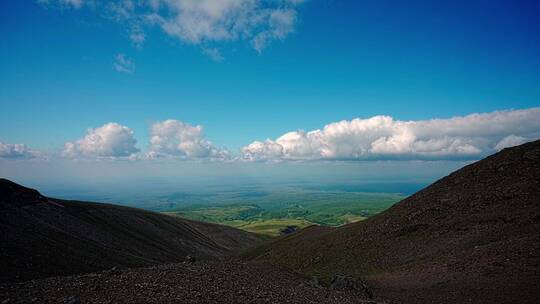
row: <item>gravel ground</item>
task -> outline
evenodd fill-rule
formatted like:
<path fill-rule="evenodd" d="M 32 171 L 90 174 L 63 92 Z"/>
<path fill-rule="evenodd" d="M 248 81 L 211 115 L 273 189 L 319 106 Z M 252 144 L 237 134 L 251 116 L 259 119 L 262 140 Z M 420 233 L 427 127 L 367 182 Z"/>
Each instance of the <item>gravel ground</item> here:
<path fill-rule="evenodd" d="M 0 303 L 115 303 L 376 303 L 353 291 L 345 291 L 331 290 L 317 285 L 306 279 L 261 263 L 207 262 L 197 262 L 193 264 L 177 263 L 146 268 L 116 269 L 82 275 L 49 278 L 18 283 L 9 283 L 0 285 Z"/>

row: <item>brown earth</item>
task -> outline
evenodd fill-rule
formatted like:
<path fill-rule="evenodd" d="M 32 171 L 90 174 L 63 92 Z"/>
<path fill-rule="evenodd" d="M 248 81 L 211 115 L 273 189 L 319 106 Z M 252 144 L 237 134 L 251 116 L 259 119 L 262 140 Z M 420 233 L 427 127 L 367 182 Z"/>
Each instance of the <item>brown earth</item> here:
<path fill-rule="evenodd" d="M 294 303 L 300 304 L 309 303 L 375 303 L 352 291 L 343 291 L 331 290 L 317 286 L 305 279 L 301 279 L 287 272 L 261 264 L 224 263 L 216 262 L 197 262 L 193 264 L 173 264 L 142 268 L 106 271 L 84 275 L 56 277 L 20 283 L 0 284 L 0 300 L 2 304 L 15 303 L 182 303 Z"/>
<path fill-rule="evenodd" d="M 243 260 L 265 261 L 278 266 L 288 268 L 306 276 L 316 276 L 327 282 L 336 274 L 345 274 L 360 278 L 369 283 L 377 298 L 400 303 L 540 303 L 540 140 L 507 149 L 461 169 L 438 181 L 370 219 L 331 230 L 311 227 L 266 243 L 244 254 Z"/>

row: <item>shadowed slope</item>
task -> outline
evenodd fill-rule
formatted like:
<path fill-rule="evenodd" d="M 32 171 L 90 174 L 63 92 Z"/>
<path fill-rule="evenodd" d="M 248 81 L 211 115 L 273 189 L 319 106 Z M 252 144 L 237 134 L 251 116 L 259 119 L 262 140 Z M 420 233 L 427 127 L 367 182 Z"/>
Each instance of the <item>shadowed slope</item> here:
<path fill-rule="evenodd" d="M 289 268 L 304 274 L 328 278 L 335 274 L 348 274 L 364 278 L 371 284 L 377 295 L 408 303 L 507 303 L 511 302 L 530 303 L 540 303 L 540 233 L 540 140 L 505 150 L 457 171 L 395 205 L 388 210 L 367 220 L 346 226 L 315 236 L 311 228 L 263 245 L 245 254 L 246 259 L 261 260 Z M 306 239 L 302 234 L 311 234 Z"/>
<path fill-rule="evenodd" d="M 56 275 L 63 275 L 94 271 L 119 266 L 141 266 L 167 262 L 182 261 L 187 254 L 202 259 L 218 259 L 257 243 L 260 239 L 253 234 L 225 226 L 197 222 L 138 209 L 106 204 L 70 201 L 46 198 L 33 189 L 26 188 L 4 179 L 0 179 L 0 264 L 1 273 L 0 281 L 16 281 Z"/>
<path fill-rule="evenodd" d="M 344 291 L 330 290 L 316 286 L 306 279 L 300 278 L 291 273 L 267 265 L 254 263 L 212 262 L 205 261 L 192 264 L 179 263 L 101 272 L 74 276 L 54 277 L 14 284 L 5 283 L 0 285 L 0 300 L 6 301 L 10 304 L 45 303 L 79 303 L 83 304 L 108 303 L 137 303 L 212 304 L 221 303 L 225 304 L 250 303 L 309 304 L 385 304 L 381 302 L 374 302 L 349 290 Z"/>

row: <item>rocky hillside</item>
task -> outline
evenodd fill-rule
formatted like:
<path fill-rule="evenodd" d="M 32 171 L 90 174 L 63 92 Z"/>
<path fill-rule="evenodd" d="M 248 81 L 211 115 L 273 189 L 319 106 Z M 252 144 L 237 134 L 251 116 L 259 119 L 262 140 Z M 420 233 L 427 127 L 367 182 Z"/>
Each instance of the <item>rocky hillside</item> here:
<path fill-rule="evenodd" d="M 111 270 L 82 275 L 57 277 L 29 281 L 17 284 L 9 283 L 0 284 L 0 303 L 8 304 L 23 303 L 92 303 L 179 303 L 183 304 L 216 303 L 234 303 L 341 304 L 384 304 L 380 302 L 375 302 L 352 290 L 340 290 L 323 288 L 306 279 L 300 278 L 291 273 L 262 264 L 252 263 L 194 262 L 162 265 L 144 268 L 136 268 L 117 270 Z"/>
<path fill-rule="evenodd" d="M 145 266 L 169 262 L 183 261 L 187 255 L 202 259 L 219 259 L 258 243 L 260 239 L 254 234 L 224 226 L 197 222 L 138 209 L 105 204 L 60 200 L 45 197 L 35 190 L 26 188 L 5 179 L 0 180 L 0 282 L 21 281 L 35 278 L 91 272 L 116 267 L 126 267 Z"/>
<path fill-rule="evenodd" d="M 376 297 L 399 303 L 540 303 L 540 140 L 516 147 L 507 149 L 455 172 L 393 206 L 388 210 L 367 220 L 331 230 L 311 227 L 260 246 L 244 255 L 245 260 L 265 261 L 294 270 L 307 276 L 316 276 L 327 282 L 336 274 L 347 275 L 353 278 L 360 278 L 370 285 Z"/>

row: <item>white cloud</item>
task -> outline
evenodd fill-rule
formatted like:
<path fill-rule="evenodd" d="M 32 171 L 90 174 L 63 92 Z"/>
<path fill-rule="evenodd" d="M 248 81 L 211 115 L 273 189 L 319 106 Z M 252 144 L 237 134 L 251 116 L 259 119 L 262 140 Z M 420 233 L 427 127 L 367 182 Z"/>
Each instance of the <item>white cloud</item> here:
<path fill-rule="evenodd" d="M 135 13 L 136 5 L 135 1 L 127 0 L 120 0 L 118 1 L 112 1 L 108 2 L 105 9 L 107 14 L 112 18 L 118 21 L 122 21 L 131 19 Z"/>
<path fill-rule="evenodd" d="M 437 119 L 414 121 L 400 121 L 388 116 L 377 116 L 366 119 L 356 119 L 328 124 L 322 130 L 289 132 L 274 140 L 256 141 L 241 149 L 243 159 L 250 161 L 300 160 L 325 159 L 353 159 L 357 160 L 394 158 L 399 159 L 435 159 L 474 158 L 497 151 L 507 146 L 517 145 L 526 141 L 540 138 L 540 107 L 526 110 L 504 111 L 470 115 L 445 119 Z"/>
<path fill-rule="evenodd" d="M 60 3 L 67 5 L 69 5 L 77 9 L 82 7 L 83 5 L 83 0 L 60 0 Z"/>
<path fill-rule="evenodd" d="M 100 127 L 87 130 L 87 134 L 82 138 L 76 141 L 65 143 L 62 153 L 64 156 L 73 158 L 80 157 L 114 158 L 123 157 L 132 157 L 140 150 L 135 147 L 136 143 L 136 139 L 134 137 L 134 132 L 129 128 L 116 123 L 108 123 Z"/>
<path fill-rule="evenodd" d="M 40 158 L 44 157 L 44 153 L 29 148 L 29 147 L 24 144 L 11 144 L 0 142 L 0 158 L 17 159 L 21 159 Z"/>
<path fill-rule="evenodd" d="M 40 0 L 35 1 L 40 4 L 47 5 L 58 5 L 61 7 L 65 7 L 78 9 L 82 7 L 85 3 L 90 1 L 86 0 Z"/>
<path fill-rule="evenodd" d="M 135 47 L 140 48 L 138 49 L 142 48 L 143 45 L 146 39 L 146 35 L 143 31 L 136 27 L 130 31 L 129 37 Z"/>
<path fill-rule="evenodd" d="M 260 52 L 273 40 L 283 40 L 293 31 L 297 20 L 297 7 L 302 1 L 272 1 L 250 0 L 184 0 L 166 1 L 156 1 L 160 9 L 156 9 L 148 18 L 152 22 L 160 26 L 166 33 L 187 43 L 195 44 L 224 41 L 229 41 L 241 39 L 250 41 L 255 50 Z M 160 12 L 162 8 L 167 12 L 165 15 Z"/>
<path fill-rule="evenodd" d="M 284 40 L 288 34 L 294 31 L 294 27 L 296 22 L 297 16 L 296 10 L 292 9 L 278 9 L 269 13 L 268 20 L 269 25 L 267 29 L 256 34 L 252 40 L 252 47 L 260 53 L 267 46 L 270 41 L 275 40 Z"/>
<path fill-rule="evenodd" d="M 209 141 L 204 138 L 203 127 L 199 125 L 195 126 L 176 120 L 169 119 L 164 121 L 158 122 L 152 125 L 149 151 L 147 155 L 149 158 L 166 157 L 177 157 L 187 159 L 218 159 L 223 160 L 229 158 L 229 151 L 217 148 Z"/>
<path fill-rule="evenodd" d="M 157 26 L 166 34 L 188 44 L 203 46 L 202 50 L 214 48 L 213 44 L 234 41 L 245 41 L 251 44 L 256 51 L 260 52 L 275 40 L 284 40 L 294 29 L 297 22 L 297 8 L 305 1 L 301 0 L 156 0 L 141 1 L 128 0 L 119 0 L 103 3 L 95 2 L 93 6 L 96 10 L 103 10 L 105 16 L 126 25 L 130 32 L 129 37 L 136 46 L 140 47 L 146 39 L 145 29 L 151 26 Z M 44 3 L 67 5 L 77 8 L 83 7 L 88 0 L 39 0 Z"/>
<path fill-rule="evenodd" d="M 525 137 L 517 136 L 513 134 L 510 135 L 505 137 L 496 144 L 494 148 L 495 150 L 499 151 L 505 148 L 516 146 L 524 143 L 528 141 Z"/>
<path fill-rule="evenodd" d="M 203 48 L 202 50 L 204 54 L 214 61 L 218 62 L 223 61 L 224 58 L 223 57 L 218 49 L 214 48 Z"/>
<path fill-rule="evenodd" d="M 117 54 L 115 57 L 114 67 L 116 71 L 123 73 L 127 73 L 130 74 L 134 73 L 135 69 L 135 64 L 126 55 L 122 54 Z"/>

